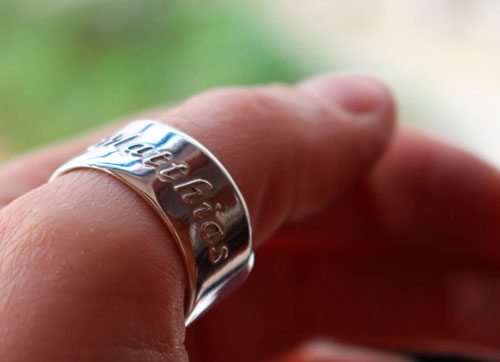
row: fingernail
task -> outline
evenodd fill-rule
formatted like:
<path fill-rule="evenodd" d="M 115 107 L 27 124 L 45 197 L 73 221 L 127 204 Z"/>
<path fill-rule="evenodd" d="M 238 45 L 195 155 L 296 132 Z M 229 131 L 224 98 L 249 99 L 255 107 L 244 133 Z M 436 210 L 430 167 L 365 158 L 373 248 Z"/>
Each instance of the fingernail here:
<path fill-rule="evenodd" d="M 290 362 L 294 361 L 309 362 L 346 361 L 369 362 L 409 362 L 413 360 L 395 353 L 382 351 L 361 347 L 336 343 L 326 340 L 313 340 L 300 346 L 284 358 L 277 360 L 282 361 Z"/>
<path fill-rule="evenodd" d="M 345 111 L 354 115 L 368 115 L 373 113 L 377 113 L 381 110 L 392 107 L 392 97 L 386 86 L 381 82 L 372 77 L 357 75 L 348 75 L 334 76 L 330 75 L 310 79 L 301 84 L 299 87 L 309 93 L 330 103 L 336 104 Z"/>

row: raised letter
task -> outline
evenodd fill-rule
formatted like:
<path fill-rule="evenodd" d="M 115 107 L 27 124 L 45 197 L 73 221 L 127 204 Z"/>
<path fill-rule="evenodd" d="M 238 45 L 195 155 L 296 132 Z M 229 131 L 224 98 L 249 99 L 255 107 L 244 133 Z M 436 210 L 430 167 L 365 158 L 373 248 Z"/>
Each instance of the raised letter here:
<path fill-rule="evenodd" d="M 89 147 L 89 150 L 98 147 L 103 146 L 105 147 L 110 146 L 114 146 L 116 149 L 119 146 L 129 142 L 138 137 L 138 134 L 132 134 L 127 136 L 121 133 L 118 134 L 109 136 L 103 139 L 98 143 L 94 145 Z"/>
<path fill-rule="evenodd" d="M 181 178 L 187 175 L 189 170 L 188 166 L 184 164 L 179 164 L 173 163 L 167 168 L 163 169 L 159 172 L 160 178 L 162 181 L 173 182 L 171 181 L 176 181 L 177 178 Z"/>
<path fill-rule="evenodd" d="M 203 202 L 200 207 L 196 208 L 193 212 L 193 217 L 198 220 L 202 219 L 213 211 L 213 207 L 208 203 L 207 202 Z M 220 211 L 222 207 L 220 203 L 216 203 L 215 208 L 216 210 Z"/>
<path fill-rule="evenodd" d="M 211 183 L 203 179 L 195 179 L 190 181 L 180 184 L 174 186 L 174 191 L 179 192 L 183 190 L 183 189 L 187 189 L 187 192 L 182 195 L 183 201 L 189 204 L 193 204 L 193 199 L 200 197 L 203 193 L 203 187 L 208 191 L 214 189 Z"/>
<path fill-rule="evenodd" d="M 212 246 L 217 243 L 217 241 L 221 240 L 224 234 L 223 230 L 222 229 L 220 225 L 215 222 L 209 221 L 210 222 L 205 222 L 201 225 L 200 229 L 200 233 L 202 238 L 206 244 Z"/>
<path fill-rule="evenodd" d="M 146 155 L 142 160 L 143 163 L 146 167 L 157 168 L 164 164 L 168 163 L 171 158 L 172 158 L 172 154 L 170 151 L 166 150 L 159 149 Z"/>
<path fill-rule="evenodd" d="M 220 245 L 222 246 L 215 247 L 215 246 L 210 248 L 209 251 L 209 259 L 212 264 L 217 264 L 221 259 L 225 259 L 227 258 L 229 254 L 229 250 L 228 249 L 225 245 Z"/>
<path fill-rule="evenodd" d="M 127 147 L 124 151 L 125 153 L 129 153 L 133 156 L 140 157 L 144 155 L 144 154 L 153 150 L 154 150 L 154 147 L 150 145 L 138 144 L 132 144 Z"/>

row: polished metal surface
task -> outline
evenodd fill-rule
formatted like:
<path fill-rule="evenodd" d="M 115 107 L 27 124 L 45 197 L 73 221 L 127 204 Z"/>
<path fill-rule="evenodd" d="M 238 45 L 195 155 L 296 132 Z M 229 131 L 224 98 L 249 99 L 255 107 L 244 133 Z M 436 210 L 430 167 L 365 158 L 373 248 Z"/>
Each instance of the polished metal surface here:
<path fill-rule="evenodd" d="M 216 158 L 204 147 L 189 136 L 171 127 L 154 121 L 140 120 L 131 123 L 60 167 L 54 174 L 51 179 L 71 170 L 81 168 L 91 168 L 104 171 L 122 181 L 142 196 L 162 218 L 179 245 L 186 262 L 190 291 L 186 305 L 186 325 L 190 324 L 215 301 L 235 288 L 246 278 L 253 265 L 252 231 L 248 211 L 242 196 L 232 178 Z"/>

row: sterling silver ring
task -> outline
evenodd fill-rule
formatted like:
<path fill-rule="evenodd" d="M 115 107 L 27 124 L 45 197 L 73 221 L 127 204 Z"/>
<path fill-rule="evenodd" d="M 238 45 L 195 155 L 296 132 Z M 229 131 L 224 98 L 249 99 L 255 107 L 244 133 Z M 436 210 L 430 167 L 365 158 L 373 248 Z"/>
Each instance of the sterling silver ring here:
<path fill-rule="evenodd" d="M 186 302 L 186 327 L 215 302 L 238 286 L 248 275 L 253 265 L 254 257 L 252 242 L 252 231 L 248 210 L 244 200 L 234 181 L 219 161 L 201 144 L 189 136 L 172 127 L 151 120 L 139 120 L 130 123 L 118 131 L 58 168 L 52 176 L 51 180 L 71 170 L 82 168 L 90 168 L 103 171 L 120 180 L 141 195 L 161 217 L 176 240 L 186 263 L 189 282 L 189 290 Z"/>

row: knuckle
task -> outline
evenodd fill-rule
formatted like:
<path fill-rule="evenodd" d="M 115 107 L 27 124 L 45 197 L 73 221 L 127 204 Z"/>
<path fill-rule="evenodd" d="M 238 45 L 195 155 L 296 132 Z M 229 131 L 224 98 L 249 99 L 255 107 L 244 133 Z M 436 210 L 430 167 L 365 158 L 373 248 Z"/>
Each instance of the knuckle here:
<path fill-rule="evenodd" d="M 232 88 L 211 90 L 200 94 L 184 104 L 183 108 L 187 113 L 197 115 L 202 112 L 209 115 L 210 119 L 219 121 L 239 127 L 251 126 L 252 128 L 261 126 L 264 123 L 272 123 L 273 120 L 280 119 L 288 113 L 289 111 L 284 95 L 292 91 L 290 87 L 279 85 L 274 85 L 260 88 Z"/>
<path fill-rule="evenodd" d="M 49 239 L 49 235 L 52 231 L 45 221 L 51 217 L 50 213 L 32 206 L 30 198 L 25 196 L 18 199 L 6 208 L 1 211 L 0 222 L 0 252 L 5 258 L 9 255 L 22 255 L 20 254 L 32 255 L 32 250 L 43 250 L 43 248 L 38 248 L 34 246 L 43 240 Z"/>

